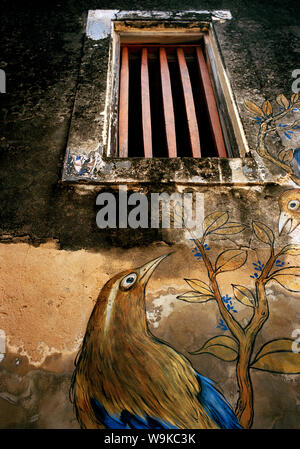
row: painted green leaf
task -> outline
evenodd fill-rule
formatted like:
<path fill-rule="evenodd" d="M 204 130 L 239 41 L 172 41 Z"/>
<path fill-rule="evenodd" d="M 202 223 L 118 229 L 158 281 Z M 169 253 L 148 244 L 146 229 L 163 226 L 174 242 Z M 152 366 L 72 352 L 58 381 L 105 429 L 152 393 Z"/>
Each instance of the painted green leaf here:
<path fill-rule="evenodd" d="M 292 339 L 285 338 L 287 339 L 279 339 L 271 341 L 265 344 L 260 350 L 251 366 L 253 368 L 260 370 L 284 374 L 300 374 L 300 353 L 294 352 L 293 353 L 292 346 L 294 342 Z"/>
<path fill-rule="evenodd" d="M 252 292 L 247 288 L 241 285 L 236 285 L 232 284 L 233 290 L 234 295 L 237 300 L 246 306 L 255 307 L 255 298 Z"/>
<path fill-rule="evenodd" d="M 237 359 L 238 353 L 238 345 L 236 341 L 231 337 L 222 335 L 211 338 L 198 350 L 189 354 L 196 355 L 207 353 L 213 355 L 218 358 L 224 361 L 233 361 Z"/>
<path fill-rule="evenodd" d="M 243 231 L 247 226 L 239 223 L 229 222 L 228 222 L 220 228 L 215 230 L 213 233 L 217 235 L 230 235 L 239 233 Z"/>
<path fill-rule="evenodd" d="M 226 250 L 220 254 L 217 259 L 215 268 L 218 273 L 228 271 L 232 271 L 237 269 L 244 265 L 247 259 L 247 252 L 244 250 Z"/>
<path fill-rule="evenodd" d="M 280 254 L 293 255 L 300 255 L 300 245 L 294 244 L 290 244 L 286 246 L 280 251 Z"/>
<path fill-rule="evenodd" d="M 262 107 L 264 114 L 268 116 L 269 115 L 271 115 L 273 111 L 272 106 L 269 100 L 267 100 L 263 103 Z"/>
<path fill-rule="evenodd" d="M 288 338 L 284 338 L 282 339 L 278 339 L 270 341 L 266 343 L 262 346 L 258 352 L 255 357 L 255 361 L 259 359 L 261 357 L 265 355 L 273 352 L 284 351 L 292 351 L 292 345 L 294 341 L 293 339 Z"/>
<path fill-rule="evenodd" d="M 293 160 L 294 154 L 293 149 L 283 149 L 285 150 L 281 150 L 278 155 L 278 160 L 282 161 L 283 162 L 289 162 Z"/>
<path fill-rule="evenodd" d="M 298 93 L 294 93 L 293 95 L 292 93 L 291 99 L 291 103 L 293 104 L 297 102 L 299 98 L 299 94 Z"/>
<path fill-rule="evenodd" d="M 277 103 L 285 109 L 287 109 L 289 106 L 289 102 L 287 98 L 282 94 L 278 95 L 276 99 Z"/>
<path fill-rule="evenodd" d="M 226 346 L 238 352 L 238 344 L 236 340 L 230 336 L 224 335 L 220 335 L 213 337 L 206 342 L 201 349 L 214 345 L 219 345 Z"/>
<path fill-rule="evenodd" d="M 209 287 L 206 283 L 200 280 L 194 279 L 185 279 L 185 280 L 196 292 L 207 295 L 211 295 L 212 293 L 212 292 Z"/>
<path fill-rule="evenodd" d="M 274 236 L 273 232 L 269 227 L 262 223 L 257 221 L 253 221 L 252 226 L 253 224 L 253 230 L 257 238 L 263 242 L 271 246 L 273 245 L 275 237 Z"/>
<path fill-rule="evenodd" d="M 275 280 L 281 285 L 288 290 L 294 292 L 299 292 L 300 290 L 300 267 L 288 267 L 276 271 L 272 273 L 272 277 L 271 278 Z"/>
<path fill-rule="evenodd" d="M 195 291 L 190 291 L 178 296 L 177 295 L 177 299 L 182 300 L 187 302 L 196 303 L 200 303 L 215 299 L 213 298 L 215 297 L 211 294 L 202 294 Z"/>
<path fill-rule="evenodd" d="M 264 113 L 261 108 L 254 103 L 254 102 L 247 100 L 244 101 L 245 106 L 248 110 L 250 112 L 256 115 L 263 117 L 264 115 Z"/>
<path fill-rule="evenodd" d="M 205 234 L 207 234 L 211 233 L 222 226 L 228 221 L 229 217 L 228 212 L 216 212 L 209 215 L 205 217 L 203 224 L 203 229 Z"/>

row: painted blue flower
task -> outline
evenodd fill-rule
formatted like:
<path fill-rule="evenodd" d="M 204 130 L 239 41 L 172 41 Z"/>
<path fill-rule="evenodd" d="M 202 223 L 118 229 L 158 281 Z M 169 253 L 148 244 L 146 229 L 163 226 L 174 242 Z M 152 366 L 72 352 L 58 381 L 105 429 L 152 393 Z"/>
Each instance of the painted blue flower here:
<path fill-rule="evenodd" d="M 226 325 L 223 320 L 223 319 L 220 318 L 217 323 L 218 325 L 217 324 L 216 328 L 220 328 L 225 331 L 229 329 L 227 327 Z"/>
<path fill-rule="evenodd" d="M 258 263 L 251 263 L 254 265 L 255 269 L 256 270 L 261 272 L 263 270 L 264 266 L 264 263 L 263 265 L 259 259 L 257 262 Z"/>
<path fill-rule="evenodd" d="M 285 136 L 287 137 L 285 138 L 291 139 L 291 135 L 294 134 L 294 131 L 288 130 L 285 129 L 292 125 L 290 125 L 278 123 L 277 126 L 279 128 L 283 131 Z M 298 126 L 294 128 L 294 129 L 298 129 Z"/>
<path fill-rule="evenodd" d="M 194 247 L 192 250 L 193 254 L 194 252 L 193 256 L 197 258 L 197 260 L 201 260 L 202 258 L 202 256 L 197 247 Z M 210 247 L 206 244 L 204 244 L 204 249 L 208 251 L 210 250 Z M 189 239 L 194 242 L 196 241 L 193 239 Z"/>
<path fill-rule="evenodd" d="M 232 302 L 231 298 L 232 299 L 227 293 L 226 295 L 222 297 L 223 302 L 225 303 L 226 307 L 228 310 L 229 311 L 233 311 L 231 312 L 237 313 L 237 309 L 236 311 L 232 303 Z"/>
<path fill-rule="evenodd" d="M 222 297 L 223 302 L 228 303 L 231 299 L 231 298 L 227 293 L 226 295 Z"/>
<path fill-rule="evenodd" d="M 285 131 L 284 134 L 288 139 L 291 139 L 291 135 L 293 134 L 293 131 Z"/>
<path fill-rule="evenodd" d="M 275 263 L 275 264 L 277 267 L 281 267 L 286 264 L 284 262 L 279 260 L 278 258 Z"/>
<path fill-rule="evenodd" d="M 258 263 L 252 263 L 254 267 L 254 269 L 258 272 L 262 272 L 262 271 L 264 267 L 264 263 L 263 265 L 259 259 L 257 262 Z M 250 275 L 251 278 L 256 279 L 258 278 L 258 273 L 254 272 L 253 275 Z"/>

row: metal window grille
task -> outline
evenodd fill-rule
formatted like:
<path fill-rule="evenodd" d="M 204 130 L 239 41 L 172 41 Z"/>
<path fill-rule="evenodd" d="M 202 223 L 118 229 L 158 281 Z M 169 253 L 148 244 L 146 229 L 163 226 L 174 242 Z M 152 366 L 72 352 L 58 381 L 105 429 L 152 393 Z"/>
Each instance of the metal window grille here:
<path fill-rule="evenodd" d="M 223 135 L 213 88 L 202 46 L 193 44 L 167 45 L 153 44 L 149 45 L 135 44 L 121 44 L 121 51 L 118 138 L 119 157 L 144 157 L 148 158 L 157 157 L 227 157 Z"/>

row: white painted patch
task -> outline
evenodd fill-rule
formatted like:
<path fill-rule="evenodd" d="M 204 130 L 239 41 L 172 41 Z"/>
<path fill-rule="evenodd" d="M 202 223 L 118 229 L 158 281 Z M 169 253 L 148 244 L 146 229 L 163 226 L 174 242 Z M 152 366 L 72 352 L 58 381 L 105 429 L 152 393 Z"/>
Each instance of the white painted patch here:
<path fill-rule="evenodd" d="M 245 176 L 243 169 L 243 162 L 242 160 L 238 158 L 233 158 L 235 159 L 229 159 L 229 163 L 232 173 L 232 182 L 235 183 L 242 183 L 249 182 L 249 178 Z"/>
<path fill-rule="evenodd" d="M 117 294 L 119 287 L 119 281 L 116 281 L 111 290 L 110 295 L 109 293 L 107 304 L 105 314 L 106 312 L 105 325 L 104 331 L 106 332 L 108 328 L 110 321 L 112 312 Z"/>
<path fill-rule="evenodd" d="M 221 20 L 230 20 L 232 19 L 232 15 L 230 11 L 231 10 L 213 10 L 212 13 L 212 18 L 214 21 Z"/>
<path fill-rule="evenodd" d="M 161 320 L 168 317 L 172 313 L 174 309 L 174 304 L 177 300 L 177 295 L 167 294 L 169 295 L 163 295 L 156 298 L 152 301 L 152 305 L 153 309 L 147 312 L 147 318 L 154 328 L 158 328 Z"/>
<path fill-rule="evenodd" d="M 118 10 L 89 10 L 88 15 L 86 29 L 86 33 L 89 38 L 94 40 L 98 40 L 103 39 L 110 35 L 111 31 L 111 20 L 115 17 Z"/>
<path fill-rule="evenodd" d="M 289 244 L 299 244 L 300 240 L 300 224 L 296 229 L 289 234 Z"/>
<path fill-rule="evenodd" d="M 6 351 L 6 335 L 4 330 L 0 329 L 0 363 L 4 359 Z"/>
<path fill-rule="evenodd" d="M 278 301 L 278 296 L 274 294 L 274 292 L 273 287 L 272 289 L 271 287 L 266 289 L 266 294 L 268 299 L 273 301 L 274 302 Z"/>

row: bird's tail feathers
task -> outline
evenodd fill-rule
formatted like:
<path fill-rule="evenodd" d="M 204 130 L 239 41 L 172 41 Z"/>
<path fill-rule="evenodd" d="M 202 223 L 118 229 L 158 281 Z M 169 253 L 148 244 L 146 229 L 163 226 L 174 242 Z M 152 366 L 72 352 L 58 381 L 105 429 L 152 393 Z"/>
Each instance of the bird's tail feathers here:
<path fill-rule="evenodd" d="M 203 376 L 196 372 L 197 377 L 199 383 L 201 387 L 201 391 L 199 394 L 199 400 L 202 405 L 207 413 L 210 417 L 220 428 L 227 429 L 241 429 L 241 425 L 239 424 L 238 420 L 233 411 L 229 403 L 221 393 L 217 390 L 212 381 Z"/>

